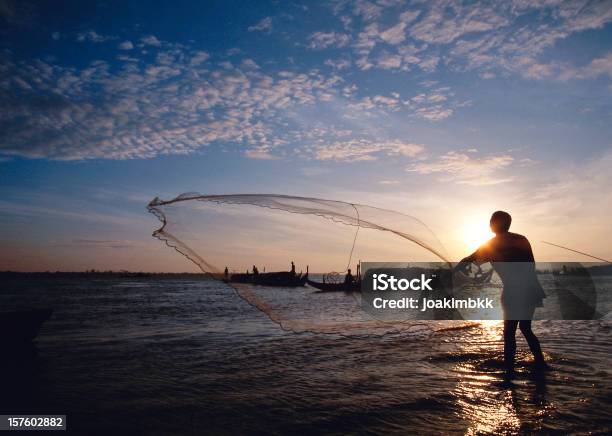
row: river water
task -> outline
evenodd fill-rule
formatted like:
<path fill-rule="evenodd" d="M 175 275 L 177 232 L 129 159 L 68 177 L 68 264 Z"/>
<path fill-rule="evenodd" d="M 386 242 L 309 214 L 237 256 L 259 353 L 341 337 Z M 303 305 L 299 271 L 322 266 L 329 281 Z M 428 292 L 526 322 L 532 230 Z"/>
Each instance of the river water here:
<path fill-rule="evenodd" d="M 0 286 L 0 303 L 4 311 L 20 307 L 54 307 L 54 315 L 43 327 L 32 350 L 19 353 L 4 349 L 1 413 L 66 413 L 68 429 L 79 434 L 125 434 L 352 433 L 424 433 L 428 434 L 545 433 L 609 434 L 612 430 L 611 321 L 535 321 L 534 326 L 552 370 L 543 374 L 532 371 L 528 349 L 520 336 L 516 379 L 504 381 L 502 363 L 501 321 L 436 323 L 432 333 L 409 330 L 381 336 L 355 337 L 287 332 L 221 282 L 206 279 L 184 278 L 107 278 L 103 279 L 24 277 L 4 280 Z M 316 306 L 324 299 L 312 298 L 310 311 L 324 311 Z M 313 292 L 310 287 L 286 292 Z"/>

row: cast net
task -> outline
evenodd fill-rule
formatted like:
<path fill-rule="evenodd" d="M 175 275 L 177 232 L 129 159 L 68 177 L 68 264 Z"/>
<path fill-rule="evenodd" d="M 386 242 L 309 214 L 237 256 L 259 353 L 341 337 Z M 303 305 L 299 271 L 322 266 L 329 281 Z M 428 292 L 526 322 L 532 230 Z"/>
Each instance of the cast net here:
<path fill-rule="evenodd" d="M 307 283 L 342 285 L 349 268 L 357 278 L 356 264 L 360 261 L 411 262 L 440 262 L 450 268 L 446 251 L 434 233 L 419 219 L 402 213 L 349 202 L 291 196 L 259 194 L 207 195 L 186 193 L 170 200 L 154 199 L 148 206 L 149 211 L 157 216 L 163 225 L 152 234 L 184 256 L 229 290 L 233 289 L 246 301 L 263 312 L 284 329 L 296 332 L 328 333 L 346 335 L 369 335 L 408 330 L 430 332 L 433 324 L 421 321 L 383 321 L 374 319 L 360 309 L 358 292 L 323 292 Z"/>

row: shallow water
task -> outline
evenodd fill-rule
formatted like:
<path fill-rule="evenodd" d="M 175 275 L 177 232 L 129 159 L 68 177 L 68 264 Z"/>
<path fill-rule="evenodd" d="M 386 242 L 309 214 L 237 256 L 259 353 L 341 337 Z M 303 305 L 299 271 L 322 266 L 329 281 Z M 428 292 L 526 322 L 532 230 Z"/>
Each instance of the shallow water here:
<path fill-rule="evenodd" d="M 66 413 L 69 430 L 87 434 L 131 433 L 164 434 L 209 434 L 315 432 L 336 433 L 533 433 L 610 433 L 612 429 L 612 385 L 610 375 L 612 340 L 611 321 L 538 321 L 533 324 L 553 369 L 543 375 L 533 372 L 525 342 L 519 337 L 518 374 L 511 382 L 503 381 L 501 323 L 493 321 L 437 324 L 436 333 L 424 335 L 414 331 L 364 338 L 285 332 L 223 284 L 209 280 L 154 278 L 85 280 L 81 278 L 39 279 L 4 280 L 0 288 L 0 302 L 4 310 L 31 305 L 54 307 L 55 313 L 40 332 L 35 349 L 24 354 L 4 353 L 2 412 Z"/>

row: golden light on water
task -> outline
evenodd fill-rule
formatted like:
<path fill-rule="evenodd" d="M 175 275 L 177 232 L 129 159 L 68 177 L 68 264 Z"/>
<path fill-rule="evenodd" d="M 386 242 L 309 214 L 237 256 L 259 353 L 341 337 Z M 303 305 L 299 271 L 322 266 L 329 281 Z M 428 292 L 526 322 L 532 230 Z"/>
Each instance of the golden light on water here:
<path fill-rule="evenodd" d="M 499 333 L 499 332 L 494 329 L 498 326 L 500 326 L 504 323 L 500 320 L 481 320 L 477 322 L 482 326 L 484 333 L 488 336 L 494 337 L 498 337 Z"/>
<path fill-rule="evenodd" d="M 487 372 L 475 367 L 479 362 L 468 362 L 457 365 L 455 369 L 460 375 L 457 388 L 461 398 L 458 402 L 463 411 L 462 416 L 470 423 L 464 434 L 471 435 L 508 432 L 517 433 L 521 426 L 521 421 L 516 409 L 511 390 L 498 388 L 501 368 L 493 366 Z M 479 321 L 480 326 L 479 331 L 480 335 L 477 341 L 467 346 L 466 352 L 482 353 L 484 349 L 496 349 L 501 348 L 500 337 L 502 321 L 492 320 Z M 499 353 L 489 354 L 489 359 L 495 360 L 499 358 Z"/>

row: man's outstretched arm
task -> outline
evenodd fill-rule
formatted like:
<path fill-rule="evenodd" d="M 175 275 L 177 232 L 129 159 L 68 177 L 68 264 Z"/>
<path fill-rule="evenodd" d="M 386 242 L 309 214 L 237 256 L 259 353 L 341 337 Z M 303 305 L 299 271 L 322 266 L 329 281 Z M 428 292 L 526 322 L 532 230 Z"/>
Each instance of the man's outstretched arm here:
<path fill-rule="evenodd" d="M 464 271 L 468 268 L 471 263 L 475 263 L 477 261 L 478 255 L 478 250 L 476 251 L 470 255 L 464 258 L 455 266 L 454 270 L 455 272 L 459 271 L 463 272 Z"/>

